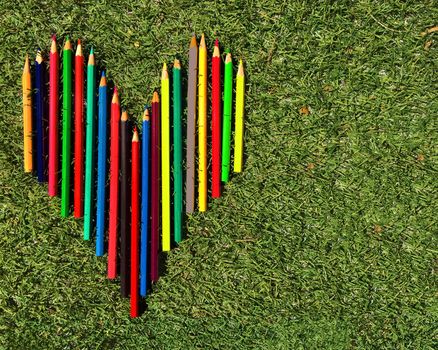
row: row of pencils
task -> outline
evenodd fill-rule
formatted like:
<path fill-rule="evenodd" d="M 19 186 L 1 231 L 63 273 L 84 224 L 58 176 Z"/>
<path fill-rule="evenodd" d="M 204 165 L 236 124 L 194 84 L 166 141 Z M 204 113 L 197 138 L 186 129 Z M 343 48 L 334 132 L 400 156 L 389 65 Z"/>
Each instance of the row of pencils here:
<path fill-rule="evenodd" d="M 150 281 L 157 281 L 159 276 L 159 248 L 161 238 L 161 252 L 169 251 L 173 242 L 177 244 L 182 240 L 183 196 L 185 188 L 185 212 L 189 214 L 195 211 L 196 195 L 199 212 L 206 211 L 208 191 L 207 113 L 208 89 L 207 48 L 203 34 L 199 46 L 195 34 L 190 43 L 187 73 L 187 86 L 186 143 L 183 142 L 183 111 L 182 70 L 180 60 L 174 59 L 171 85 L 167 63 L 163 64 L 160 95 L 155 90 L 149 107 L 145 106 L 141 126 L 141 136 L 136 124 L 129 120 L 127 109 L 120 107 L 118 87 L 113 88 L 111 101 L 107 101 L 110 92 L 105 71 L 101 71 L 99 84 L 97 89 L 97 70 L 93 48 L 89 52 L 86 75 L 81 43 L 78 39 L 74 59 L 71 42 L 67 36 L 62 53 L 62 75 L 60 80 L 60 57 L 55 36 L 52 37 L 48 72 L 41 49 L 37 51 L 32 77 L 30 61 L 26 58 L 22 77 L 23 93 L 24 164 L 25 173 L 35 171 L 39 182 L 48 182 L 48 194 L 53 197 L 59 194 L 59 163 L 61 163 L 61 217 L 70 216 L 72 191 L 74 218 L 84 218 L 83 239 L 90 240 L 95 228 L 96 256 L 103 256 L 105 251 L 105 234 L 107 228 L 108 260 L 108 279 L 115 279 L 119 272 L 122 296 L 131 297 L 131 317 L 139 316 L 139 296 L 146 296 Z M 231 158 L 233 98 L 233 65 L 231 53 L 227 52 L 224 64 L 216 39 L 211 62 L 211 197 L 218 198 L 221 194 L 221 183 L 229 180 Z M 241 172 L 243 152 L 244 76 L 243 64 L 240 60 L 236 77 L 234 148 L 233 172 Z M 61 95 L 62 99 L 62 131 L 59 116 Z M 183 149 L 185 145 L 185 166 L 183 170 Z"/>

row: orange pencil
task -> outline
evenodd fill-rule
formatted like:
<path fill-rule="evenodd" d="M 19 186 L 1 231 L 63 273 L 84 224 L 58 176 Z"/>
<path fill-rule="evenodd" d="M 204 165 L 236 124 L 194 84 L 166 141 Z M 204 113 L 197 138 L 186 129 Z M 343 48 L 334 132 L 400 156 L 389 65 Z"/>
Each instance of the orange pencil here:
<path fill-rule="evenodd" d="M 33 168 L 32 155 L 32 95 L 31 76 L 29 59 L 27 55 L 26 56 L 25 63 L 22 76 L 23 110 L 23 120 L 24 142 L 24 172 L 32 172 Z"/>

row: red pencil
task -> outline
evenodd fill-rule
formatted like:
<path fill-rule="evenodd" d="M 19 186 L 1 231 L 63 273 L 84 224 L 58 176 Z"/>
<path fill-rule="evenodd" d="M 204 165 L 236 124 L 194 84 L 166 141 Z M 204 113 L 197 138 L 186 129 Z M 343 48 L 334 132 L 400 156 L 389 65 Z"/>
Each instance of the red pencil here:
<path fill-rule="evenodd" d="M 139 202 L 140 180 L 140 171 L 139 158 L 140 146 L 138 133 L 136 127 L 134 130 L 132 141 L 131 181 L 131 263 L 130 304 L 131 308 L 130 313 L 131 318 L 138 317 L 139 278 L 139 226 L 140 214 Z"/>
<path fill-rule="evenodd" d="M 83 120 L 84 98 L 83 100 L 84 78 L 84 59 L 82 54 L 81 41 L 78 39 L 75 57 L 75 86 L 74 95 L 75 99 L 74 104 L 75 126 L 74 133 L 75 137 L 74 146 L 74 217 L 79 218 L 83 216 L 83 190 L 84 162 Z"/>
<path fill-rule="evenodd" d="M 151 248 L 150 253 L 151 257 L 150 264 L 150 275 L 152 281 L 158 281 L 158 256 L 159 234 L 159 208 L 160 204 L 159 197 L 159 187 L 160 165 L 159 161 L 160 157 L 160 142 L 159 138 L 160 132 L 160 110 L 158 93 L 155 91 L 153 95 L 152 103 L 151 134 L 151 190 L 150 188 L 151 196 Z"/>
<path fill-rule="evenodd" d="M 111 137 L 110 146 L 110 182 L 109 205 L 108 254 L 108 279 L 114 279 L 117 275 L 117 243 L 118 221 L 118 214 L 119 210 L 118 206 L 119 200 L 119 134 L 120 108 L 119 100 L 117 88 L 115 86 L 111 106 L 111 132 L 110 139 Z"/>
<path fill-rule="evenodd" d="M 211 126 L 212 130 L 212 197 L 216 198 L 220 197 L 221 172 L 221 94 L 220 84 L 221 68 L 221 61 L 218 41 L 216 38 L 212 59 L 212 95 L 211 99 L 212 103 L 212 122 Z"/>
<path fill-rule="evenodd" d="M 54 34 L 52 38 L 50 54 L 50 72 L 49 81 L 50 85 L 49 92 L 49 152 L 48 179 L 48 194 L 52 197 L 57 195 L 58 179 L 58 164 L 59 160 L 58 155 L 58 105 L 59 97 L 58 93 L 59 73 L 59 57 L 56 44 L 56 37 Z"/>

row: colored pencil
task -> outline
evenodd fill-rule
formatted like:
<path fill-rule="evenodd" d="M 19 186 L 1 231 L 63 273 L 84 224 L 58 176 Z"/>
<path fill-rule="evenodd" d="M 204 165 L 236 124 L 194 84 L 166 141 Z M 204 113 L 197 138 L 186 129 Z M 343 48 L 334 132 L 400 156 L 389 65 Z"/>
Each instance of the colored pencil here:
<path fill-rule="evenodd" d="M 67 37 L 63 52 L 63 122 L 62 145 L 62 175 L 61 198 L 61 216 L 66 218 L 69 214 L 70 196 L 70 184 L 71 162 L 71 128 L 72 106 L 71 100 L 72 92 L 72 47 L 69 38 Z"/>
<path fill-rule="evenodd" d="M 161 152 L 162 172 L 161 176 L 162 180 L 162 251 L 170 251 L 170 123 L 169 118 L 170 102 L 169 93 L 170 95 L 169 86 L 169 80 L 166 62 L 164 63 L 162 72 L 161 81 Z"/>
<path fill-rule="evenodd" d="M 232 90 L 233 70 L 231 53 L 227 53 L 225 63 L 224 86 L 223 120 L 222 148 L 222 163 L 221 180 L 224 182 L 228 182 L 229 178 L 230 162 L 230 154 L 231 132 L 231 125 L 232 103 Z"/>
<path fill-rule="evenodd" d="M 244 92 L 245 80 L 243 64 L 242 60 L 240 60 L 239 66 L 236 78 L 236 98 L 235 121 L 235 135 L 234 158 L 234 172 L 242 172 L 243 147 L 243 139 L 244 117 Z"/>
<path fill-rule="evenodd" d="M 120 169 L 121 171 L 120 186 L 120 243 L 121 247 L 120 252 L 120 270 L 121 292 L 122 296 L 127 297 L 129 296 L 130 283 L 129 282 L 129 225 L 130 219 L 129 215 L 130 211 L 129 190 L 129 175 L 130 147 L 131 141 L 129 137 L 128 122 L 128 114 L 126 110 L 123 110 L 120 125 Z"/>
<path fill-rule="evenodd" d="M 59 57 L 56 44 L 56 35 L 52 36 L 49 62 L 50 66 L 49 81 L 49 136 L 49 153 L 48 176 L 48 195 L 52 197 L 57 195 L 58 179 L 58 134 L 58 107 L 59 97 L 58 93 L 59 75 Z"/>
<path fill-rule="evenodd" d="M 119 215 L 118 211 L 119 195 L 119 136 L 120 106 L 117 88 L 115 86 L 111 106 L 111 115 L 110 162 L 110 182 L 109 205 L 108 252 L 108 279 L 114 279 L 117 275 L 117 259 L 118 219 Z"/>
<path fill-rule="evenodd" d="M 95 142 L 94 138 L 95 132 L 95 114 L 96 102 L 95 89 L 96 81 L 95 60 L 93 48 L 91 48 L 87 68 L 87 99 L 86 122 L 86 143 L 85 166 L 85 176 L 84 199 L 84 240 L 89 240 L 91 235 L 92 227 L 93 194 L 94 182 L 94 152 Z"/>
<path fill-rule="evenodd" d="M 181 119 L 182 115 L 181 88 L 181 68 L 179 60 L 175 58 L 173 69 L 173 141 L 174 145 L 173 152 L 174 157 L 173 161 L 174 181 L 174 239 L 177 244 L 181 241 L 182 233 L 182 187 L 182 142 Z"/>
<path fill-rule="evenodd" d="M 29 59 L 26 54 L 25 64 L 24 65 L 22 77 L 22 84 L 23 106 L 23 124 L 24 146 L 24 172 L 32 172 L 33 168 L 32 151 L 32 92 L 31 75 Z"/>
<path fill-rule="evenodd" d="M 186 153 L 186 213 L 193 213 L 195 201 L 194 197 L 195 193 L 195 143 L 196 121 L 197 73 L 198 51 L 196 37 L 194 34 L 191 39 L 189 51 L 188 81 L 187 92 L 187 130 Z"/>
<path fill-rule="evenodd" d="M 141 191 L 141 199 L 142 203 L 141 208 L 141 242 L 140 265 L 140 296 L 146 296 L 147 292 L 147 282 L 148 238 L 149 210 L 149 147 L 150 139 L 149 135 L 150 129 L 150 117 L 148 108 L 146 107 L 143 115 L 142 132 L 142 154 L 141 158 L 142 164 L 141 174 L 142 178 Z"/>
<path fill-rule="evenodd" d="M 150 260 L 151 264 L 150 272 L 151 278 L 154 282 L 158 280 L 158 261 L 159 227 L 159 206 L 160 202 L 159 198 L 160 174 L 160 163 L 159 158 L 160 142 L 160 138 L 159 136 L 160 132 L 159 97 L 157 92 L 155 90 L 151 104 L 152 108 L 151 129 L 151 248 L 150 252 L 151 256 Z"/>
<path fill-rule="evenodd" d="M 199 197 L 198 199 L 199 211 L 202 212 L 206 211 L 207 207 L 207 128 L 207 52 L 204 34 L 203 34 L 201 38 L 199 49 L 198 87 L 198 150 L 199 157 L 198 178 L 198 191 Z"/>
<path fill-rule="evenodd" d="M 106 183 L 107 141 L 107 85 L 105 71 L 102 71 L 99 89 L 98 120 L 98 157 L 97 180 L 97 197 L 96 220 L 96 256 L 102 256 L 104 253 L 104 241 L 105 219 L 105 205 L 106 201 L 105 196 Z"/>
<path fill-rule="evenodd" d="M 74 110 L 75 119 L 74 135 L 75 139 L 74 144 L 74 217 L 79 218 L 83 216 L 83 192 L 84 170 L 84 130 L 83 126 L 84 92 L 84 58 L 82 52 L 81 41 L 78 39 L 75 57 L 75 88 L 74 99 L 75 97 Z"/>
<path fill-rule="evenodd" d="M 220 177 L 221 167 L 221 109 L 221 61 L 218 41 L 216 38 L 212 60 L 212 92 L 211 96 L 212 110 L 211 135 L 212 135 L 212 197 L 216 198 L 220 197 L 220 191 L 221 181 Z"/>
<path fill-rule="evenodd" d="M 139 137 L 136 127 L 133 132 L 132 145 L 131 176 L 131 263 L 131 274 L 130 307 L 131 305 L 130 314 L 131 318 L 138 317 L 138 306 L 139 284 L 139 254 L 138 250 L 139 232 L 139 216 L 140 212 L 139 205 L 140 179 L 140 153 Z"/>
<path fill-rule="evenodd" d="M 45 110 L 45 103 L 44 99 L 45 93 L 45 66 L 40 49 L 37 52 L 35 63 L 35 87 L 36 91 L 35 94 L 36 128 L 36 152 L 37 174 L 38 181 L 41 183 L 46 181 L 45 152 L 45 133 L 44 120 L 46 119 Z"/>

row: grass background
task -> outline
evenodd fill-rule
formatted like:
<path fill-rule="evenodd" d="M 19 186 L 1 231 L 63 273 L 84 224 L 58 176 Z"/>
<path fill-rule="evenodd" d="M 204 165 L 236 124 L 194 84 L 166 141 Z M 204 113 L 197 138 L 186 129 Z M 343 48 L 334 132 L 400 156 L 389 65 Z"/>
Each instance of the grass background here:
<path fill-rule="evenodd" d="M 435 1 L 233 1 L 226 2 L 195 1 L 19 1 L 3 0 L 0 5 L 0 111 L 0 349 L 117 349 L 140 348 L 171 349 L 395 349 L 433 349 L 437 344 L 437 146 L 437 109 L 438 33 L 419 34 L 437 23 L 438 9 Z M 138 115 L 158 84 L 162 63 L 180 55 L 185 66 L 191 32 L 205 32 L 210 50 L 215 36 L 239 58 L 243 58 L 247 73 L 245 152 L 247 158 L 243 174 L 233 177 L 222 198 L 211 202 L 208 213 L 193 215 L 187 222 L 188 238 L 169 254 L 167 273 L 155 286 L 147 299 L 148 309 L 140 319 L 129 319 L 129 301 L 120 297 L 118 284 L 106 281 L 106 259 L 96 259 L 92 243 L 82 241 L 81 221 L 59 219 L 60 199 L 48 199 L 46 188 L 22 172 L 21 73 L 25 52 L 33 54 L 38 46 L 48 50 L 51 32 L 83 39 L 86 52 L 94 44 L 98 62 L 122 91 L 123 101 L 133 115 Z"/>

